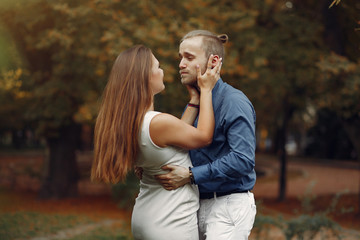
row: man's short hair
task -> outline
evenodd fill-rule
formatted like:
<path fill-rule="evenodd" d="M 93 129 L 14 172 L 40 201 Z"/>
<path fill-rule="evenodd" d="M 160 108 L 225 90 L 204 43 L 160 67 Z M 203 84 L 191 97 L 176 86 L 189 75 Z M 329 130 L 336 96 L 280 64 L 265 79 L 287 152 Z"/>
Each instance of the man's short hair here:
<path fill-rule="evenodd" d="M 224 61 L 225 54 L 224 45 L 228 40 L 228 35 L 224 34 L 217 35 L 209 31 L 205 30 L 193 30 L 188 33 L 181 39 L 180 43 L 187 39 L 195 37 L 202 37 L 202 41 L 203 41 L 202 47 L 204 51 L 207 58 L 209 58 L 211 54 L 217 55 L 223 59 L 222 61 Z"/>

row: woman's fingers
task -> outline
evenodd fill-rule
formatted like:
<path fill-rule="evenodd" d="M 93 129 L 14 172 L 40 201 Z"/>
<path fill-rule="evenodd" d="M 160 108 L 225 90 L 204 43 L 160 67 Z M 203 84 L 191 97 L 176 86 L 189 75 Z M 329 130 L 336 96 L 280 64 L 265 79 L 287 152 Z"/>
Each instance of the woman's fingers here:
<path fill-rule="evenodd" d="M 212 68 L 212 62 L 214 58 L 214 56 L 215 55 L 211 54 L 208 60 L 207 66 L 207 70 L 211 70 Z"/>
<path fill-rule="evenodd" d="M 200 79 L 201 77 L 201 70 L 199 65 L 196 66 L 197 75 L 197 79 Z"/>
<path fill-rule="evenodd" d="M 220 73 L 221 68 L 222 64 L 222 59 L 221 57 L 214 68 L 215 73 Z"/>
<path fill-rule="evenodd" d="M 200 88 L 203 87 L 205 87 L 210 84 L 211 86 L 220 76 L 220 71 L 222 63 L 222 58 L 218 59 L 218 61 L 216 61 L 216 65 L 212 68 L 215 55 L 211 54 L 208 60 L 207 67 L 207 68 L 204 74 L 201 74 L 201 70 L 198 64 L 197 67 L 197 74 L 198 84 Z"/>

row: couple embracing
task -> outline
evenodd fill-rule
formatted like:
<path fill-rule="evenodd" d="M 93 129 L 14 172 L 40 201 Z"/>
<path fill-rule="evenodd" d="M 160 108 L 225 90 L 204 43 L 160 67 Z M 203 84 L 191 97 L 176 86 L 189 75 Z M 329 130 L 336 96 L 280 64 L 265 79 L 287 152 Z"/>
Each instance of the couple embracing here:
<path fill-rule="evenodd" d="M 255 167 L 255 126 L 256 116 L 253 106 L 244 93 L 223 82 L 220 76 L 221 65 L 224 58 L 224 44 L 228 39 L 226 35 L 218 35 L 205 30 L 194 30 L 185 35 L 181 41 L 179 49 L 181 82 L 188 88 L 190 99 L 180 120 L 169 114 L 154 111 L 154 96 L 165 88 L 163 81 L 164 74 L 157 59 L 149 49 L 141 45 L 135 46 L 121 53 L 115 61 L 106 87 L 104 91 L 101 105 L 95 128 L 95 156 L 91 174 L 93 180 L 115 183 L 125 179 L 128 172 L 134 168 L 141 174 L 140 189 L 132 214 L 132 232 L 135 240 L 196 240 L 200 239 L 217 240 L 247 239 L 253 226 L 256 213 L 256 206 L 252 190 L 256 180 Z"/>

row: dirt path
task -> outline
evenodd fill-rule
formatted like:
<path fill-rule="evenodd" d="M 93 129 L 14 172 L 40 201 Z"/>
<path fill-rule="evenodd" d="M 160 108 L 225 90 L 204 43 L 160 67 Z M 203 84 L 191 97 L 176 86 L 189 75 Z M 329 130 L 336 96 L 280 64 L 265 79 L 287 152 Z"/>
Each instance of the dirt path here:
<path fill-rule="evenodd" d="M 342 162 L 334 162 L 330 163 L 317 161 L 318 162 L 302 161 L 298 159 L 295 161 L 289 161 L 288 166 L 288 183 L 286 197 L 300 197 L 307 193 L 315 194 L 317 196 L 335 194 L 341 192 L 349 194 L 353 193 L 358 194 L 360 189 L 359 183 L 360 181 L 360 171 L 356 163 Z M 254 188 L 254 192 L 257 197 L 264 198 L 277 198 L 279 189 L 278 178 L 279 162 L 276 158 L 260 155 L 257 157 L 256 164 L 268 174 L 263 178 L 259 178 Z"/>
<path fill-rule="evenodd" d="M 297 197 L 303 195 L 311 190 L 311 193 L 318 195 L 335 194 L 341 191 L 347 191 L 347 193 L 359 193 L 360 187 L 360 169 L 358 164 L 353 162 L 324 160 L 322 161 L 317 159 L 312 161 L 308 159 L 304 160 L 298 159 L 288 161 L 288 174 L 287 197 Z M 43 173 L 44 156 L 40 154 L 33 154 L 29 156 L 4 156 L 0 155 L 0 186 L 4 186 L 8 188 L 35 192 L 39 189 L 41 184 L 40 177 Z M 266 175 L 258 178 L 254 190 L 256 196 L 262 198 L 276 198 L 278 194 L 278 182 L 279 162 L 276 157 L 262 154 L 256 154 L 256 168 L 265 172 Z M 102 195 L 110 193 L 110 188 L 100 184 L 91 183 L 88 179 L 84 179 L 79 182 L 80 194 L 88 196 L 93 195 Z M 80 169 L 86 172 L 90 167 L 91 163 L 88 159 L 92 156 L 88 153 L 78 153 L 78 162 Z"/>

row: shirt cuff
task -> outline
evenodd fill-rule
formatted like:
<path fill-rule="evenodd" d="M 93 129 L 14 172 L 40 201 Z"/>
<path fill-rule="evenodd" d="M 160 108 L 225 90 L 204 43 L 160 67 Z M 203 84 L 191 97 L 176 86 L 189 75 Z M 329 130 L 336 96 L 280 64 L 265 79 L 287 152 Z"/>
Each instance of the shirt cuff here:
<path fill-rule="evenodd" d="M 206 165 L 196 166 L 198 167 L 193 167 L 191 170 L 193 174 L 195 184 L 203 183 L 204 182 L 209 181 L 208 173 L 209 171 L 209 166 L 207 163 Z"/>

